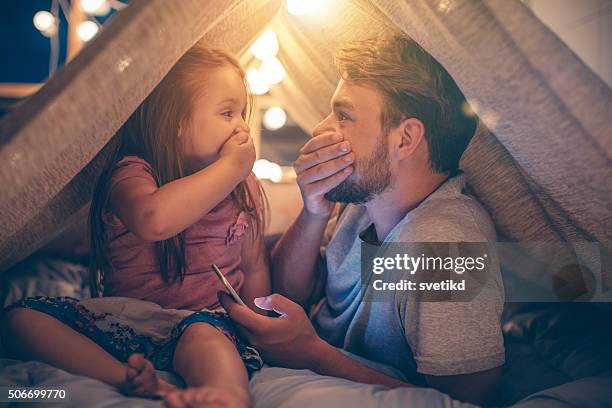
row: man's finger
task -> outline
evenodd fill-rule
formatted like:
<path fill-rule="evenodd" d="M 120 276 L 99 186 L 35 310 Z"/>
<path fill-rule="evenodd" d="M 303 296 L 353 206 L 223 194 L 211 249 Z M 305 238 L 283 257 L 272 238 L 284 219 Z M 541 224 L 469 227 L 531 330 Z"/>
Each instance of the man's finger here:
<path fill-rule="evenodd" d="M 304 145 L 300 151 L 301 154 L 305 154 L 310 153 L 323 147 L 337 143 L 343 140 L 343 136 L 341 134 L 333 132 L 325 133 L 312 138 Z"/>
<path fill-rule="evenodd" d="M 236 303 L 226 292 L 219 292 L 218 295 L 220 303 L 234 322 L 251 332 L 255 332 L 269 324 L 269 318 L 256 313 L 247 307 Z"/>
<path fill-rule="evenodd" d="M 307 193 L 310 195 L 314 195 L 318 194 L 322 195 L 328 192 L 335 187 L 345 180 L 353 171 L 353 167 L 349 166 L 338 172 L 326 178 L 307 185 Z"/>
<path fill-rule="evenodd" d="M 294 164 L 295 172 L 300 172 L 327 161 L 346 155 L 350 152 L 350 143 L 345 141 L 346 142 L 337 143 L 333 145 L 327 146 L 310 153 L 300 155 Z"/>
<path fill-rule="evenodd" d="M 254 300 L 254 304 L 258 307 L 263 310 L 276 312 L 281 317 L 287 317 L 288 315 L 287 311 L 281 310 L 281 307 L 275 306 L 272 302 L 268 297 L 262 297 L 260 298 L 255 298 Z"/>
<path fill-rule="evenodd" d="M 346 155 L 315 166 L 298 174 L 298 181 L 301 185 L 310 184 L 329 177 L 352 165 L 354 158 L 354 154 L 352 153 Z"/>
<path fill-rule="evenodd" d="M 267 310 L 271 310 L 281 315 L 281 317 L 285 317 L 295 312 L 296 308 L 301 310 L 301 307 L 295 303 L 283 296 L 279 294 L 273 294 L 268 296 L 254 299 L 255 305 L 262 309 Z"/>

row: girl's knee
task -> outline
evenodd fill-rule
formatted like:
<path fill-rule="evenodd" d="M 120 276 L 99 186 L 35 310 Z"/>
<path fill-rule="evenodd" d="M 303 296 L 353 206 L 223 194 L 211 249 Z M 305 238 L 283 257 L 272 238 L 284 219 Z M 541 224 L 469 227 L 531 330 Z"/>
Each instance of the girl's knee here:
<path fill-rule="evenodd" d="M 27 336 L 28 329 L 36 325 L 34 322 L 40 313 L 26 308 L 16 307 L 3 312 L 0 318 L 0 326 L 2 334 L 1 339 L 3 349 L 11 355 L 15 355 L 16 351 L 24 336 Z"/>
<path fill-rule="evenodd" d="M 235 345 L 226 335 L 217 328 L 207 323 L 199 322 L 190 325 L 185 329 L 174 351 L 173 362 L 173 367 L 176 372 L 183 376 L 187 375 L 189 376 L 200 370 L 202 364 L 209 364 L 218 368 L 219 372 L 227 373 L 230 370 L 234 379 L 243 379 L 246 384 L 247 379 L 245 369 Z"/>
<path fill-rule="evenodd" d="M 202 322 L 198 322 L 190 325 L 184 330 L 177 344 L 175 351 L 175 357 L 180 356 L 188 355 L 193 352 L 197 352 L 201 353 L 206 350 L 221 350 L 235 347 L 231 341 L 219 330 L 215 327 L 207 323 Z"/>
<path fill-rule="evenodd" d="M 192 339 L 199 342 L 209 340 L 227 339 L 223 333 L 215 327 L 208 323 L 202 322 L 197 322 L 189 325 L 183 332 L 180 339 Z"/>
<path fill-rule="evenodd" d="M 35 310 L 23 307 L 15 307 L 3 313 L 0 319 L 0 325 L 2 329 L 2 334 L 6 333 L 13 340 L 29 336 L 34 332 L 38 333 L 43 332 L 48 329 L 50 324 L 60 323 L 55 318 L 45 313 Z M 7 337 L 6 335 L 2 337 Z"/>
<path fill-rule="evenodd" d="M 16 307 L 4 312 L 0 320 L 0 325 L 2 328 L 2 333 L 8 334 L 10 333 L 12 335 L 17 332 L 20 332 L 22 328 L 31 323 L 32 318 L 36 318 L 35 317 L 36 312 L 30 309 L 25 308 L 21 307 Z"/>

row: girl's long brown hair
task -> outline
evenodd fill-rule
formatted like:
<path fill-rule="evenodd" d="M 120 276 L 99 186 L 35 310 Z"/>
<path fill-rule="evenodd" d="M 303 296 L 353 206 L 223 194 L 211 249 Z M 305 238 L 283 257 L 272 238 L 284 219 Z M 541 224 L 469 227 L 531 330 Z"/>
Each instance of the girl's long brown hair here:
<path fill-rule="evenodd" d="M 108 183 L 118 161 L 125 156 L 134 155 L 142 158 L 152 166 L 157 184 L 161 186 L 186 175 L 183 165 L 183 148 L 178 133 L 179 125 L 183 120 L 187 120 L 196 98 L 202 92 L 206 77 L 206 71 L 212 68 L 227 66 L 234 67 L 244 81 L 245 73 L 238 61 L 232 56 L 221 50 L 208 48 L 201 44 L 195 44 L 175 65 L 166 76 L 136 110 L 119 130 L 111 142 L 113 147 L 95 187 L 89 218 L 90 230 L 92 294 L 98 297 L 100 283 L 105 272 L 113 269 L 108 258 L 106 236 L 102 217 L 109 203 Z M 155 243 L 155 249 L 161 275 L 165 282 L 182 281 L 188 266 L 185 257 L 185 231 L 175 236 Z M 245 180 L 236 187 L 231 196 L 239 208 L 252 214 L 250 232 L 252 240 L 264 235 L 266 217 L 265 212 L 267 204 L 261 185 L 257 183 L 258 195 L 248 188 Z M 249 95 L 248 111 L 250 116 L 252 105 L 252 99 Z M 169 271 L 174 268 L 176 272 L 171 276 Z"/>

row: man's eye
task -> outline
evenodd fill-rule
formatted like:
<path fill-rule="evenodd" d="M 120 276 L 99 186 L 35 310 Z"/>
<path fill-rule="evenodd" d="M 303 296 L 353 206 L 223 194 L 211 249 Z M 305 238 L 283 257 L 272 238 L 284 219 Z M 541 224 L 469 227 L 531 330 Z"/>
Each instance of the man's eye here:
<path fill-rule="evenodd" d="M 350 119 L 346 114 L 345 114 L 341 112 L 340 111 L 337 115 L 339 121 L 351 120 Z"/>

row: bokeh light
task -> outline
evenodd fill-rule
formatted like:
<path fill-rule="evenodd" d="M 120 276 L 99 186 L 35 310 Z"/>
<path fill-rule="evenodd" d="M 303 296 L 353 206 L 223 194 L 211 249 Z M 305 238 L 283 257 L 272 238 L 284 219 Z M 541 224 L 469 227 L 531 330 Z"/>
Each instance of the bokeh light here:
<path fill-rule="evenodd" d="M 251 46 L 250 50 L 254 56 L 258 59 L 262 61 L 275 57 L 278 52 L 280 47 L 277 36 L 273 31 L 267 30 L 260 35 Z"/>
<path fill-rule="evenodd" d="M 265 81 L 272 85 L 280 83 L 284 79 L 286 72 L 281 62 L 276 58 L 270 58 L 262 62 L 259 70 Z"/>
<path fill-rule="evenodd" d="M 96 35 L 99 30 L 98 26 L 95 22 L 88 20 L 82 22 L 78 25 L 76 30 L 77 34 L 82 41 L 86 42 L 92 39 Z"/>
<path fill-rule="evenodd" d="M 57 30 L 57 23 L 56 19 L 50 12 L 46 11 L 38 11 L 33 18 L 33 24 L 43 35 L 48 36 L 52 36 Z"/>
<path fill-rule="evenodd" d="M 246 71 L 246 76 L 250 91 L 256 95 L 262 95 L 267 93 L 270 89 L 270 85 L 265 79 L 259 70 L 255 68 L 251 68 Z"/>
<path fill-rule="evenodd" d="M 276 106 L 268 109 L 265 113 L 263 119 L 263 123 L 265 127 L 269 130 L 275 130 L 279 129 L 285 125 L 287 120 L 287 116 L 285 112 L 281 107 Z"/>
<path fill-rule="evenodd" d="M 295 16 L 300 16 L 317 13 L 322 11 L 325 5 L 326 1 L 324 0 L 287 0 L 287 9 L 289 13 Z"/>
<path fill-rule="evenodd" d="M 281 167 L 277 164 L 264 159 L 260 159 L 255 162 L 253 168 L 253 172 L 259 180 L 269 180 L 275 183 L 281 182 L 283 176 L 283 172 Z"/>
<path fill-rule="evenodd" d="M 110 11 L 110 6 L 107 0 L 81 0 L 80 3 L 81 8 L 87 13 L 91 15 L 95 15 L 100 16 L 108 14 Z"/>

